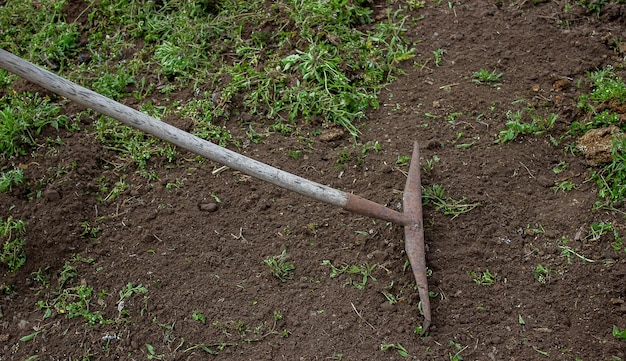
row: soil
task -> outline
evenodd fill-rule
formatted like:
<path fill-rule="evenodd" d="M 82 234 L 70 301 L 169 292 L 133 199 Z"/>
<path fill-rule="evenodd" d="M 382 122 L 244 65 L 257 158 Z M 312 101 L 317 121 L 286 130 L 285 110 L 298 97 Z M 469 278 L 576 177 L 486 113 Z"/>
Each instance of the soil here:
<path fill-rule="evenodd" d="M 449 197 L 481 205 L 454 218 L 429 204 L 424 205 L 424 219 L 433 321 L 427 337 L 413 332 L 423 321 L 418 309 L 419 296 L 404 252 L 403 227 L 359 216 L 246 176 L 180 150 L 175 164 L 159 158 L 150 163 L 160 180 L 148 180 L 131 169 L 124 175 L 114 172 L 117 154 L 97 141 L 87 119 L 79 132 L 48 130 L 40 139 L 60 137 L 62 144 L 44 145 L 31 155 L 1 163 L 21 165 L 29 184 L 44 184 L 37 198 L 27 184 L 0 196 L 0 211 L 27 222 L 26 265 L 15 273 L 2 268 L 2 288 L 9 289 L 0 302 L 0 360 L 75 359 L 254 360 L 621 360 L 626 359 L 626 342 L 611 335 L 613 325 L 626 329 L 626 253 L 612 249 L 610 238 L 583 239 L 592 222 L 607 221 L 626 236 L 624 217 L 617 212 L 594 209 L 597 196 L 585 158 L 567 151 L 568 138 L 555 147 L 549 135 L 525 136 L 504 144 L 493 143 L 506 121 L 506 111 L 521 99 L 559 116 L 551 135 L 558 139 L 573 122 L 587 116 L 575 107 L 580 95 L 587 92 L 586 73 L 607 65 L 622 66 L 623 58 L 615 39 L 626 39 L 626 4 L 609 4 L 600 18 L 577 7 L 565 14 L 562 1 L 474 1 L 453 6 L 429 6 L 409 13 L 420 20 L 408 25 L 407 39 L 417 40 L 417 57 L 402 64 L 405 73 L 380 93 L 381 107 L 369 111 L 358 144 L 380 142 L 381 151 L 369 151 L 361 165 L 354 161 L 337 168 L 342 151 L 360 152 L 349 135 L 324 135 L 296 160 L 286 150 L 302 147 L 298 139 L 275 135 L 236 151 L 287 171 L 393 208 L 400 207 L 407 167 L 396 163 L 399 156 L 409 156 L 416 140 L 421 148 L 423 186 L 442 185 Z M 46 319 L 38 304 L 59 284 L 59 272 L 67 262 L 77 268 L 78 276 L 71 285 L 87 284 L 108 294 L 89 311 L 100 311 L 112 323 L 90 327 L 83 317 L 68 318 L 56 312 Z M 285 283 L 274 277 L 263 260 L 285 250 L 296 269 Z M 339 268 L 342 264 L 375 266 L 363 289 L 356 288 L 362 276 L 344 273 L 333 278 L 327 260 Z M 123 177 L 130 188 L 112 201 L 97 201 L 102 178 L 115 182 Z M 472 74 L 482 68 L 504 73 L 499 88 L 472 83 Z M 120 309 L 118 293 L 129 283 L 144 286 L 149 292 L 129 297 Z M 488 271 L 496 277 L 492 286 L 474 283 L 471 276 Z M 51 280 L 51 290 L 33 280 L 32 273 L 39 270 Z M 571 241 L 565 245 L 594 263 L 563 254 L 563 236 Z M 538 264 L 551 270 L 542 284 L 534 276 Z M 573 181 L 572 191 L 554 191 L 555 181 Z M 93 237 L 83 235 L 85 222 L 102 230 Z M 19 90 L 45 91 L 25 81 L 18 81 Z M 63 111 L 70 116 L 83 108 L 67 102 Z M 436 67 L 431 52 L 444 49 L 443 61 Z M 372 6 L 381 15 L 389 5 L 376 1 Z M 566 161 L 569 167 L 557 175 L 552 169 Z M 179 127 L 189 127 L 185 120 L 165 119 Z M 315 130 L 319 125 L 302 123 L 303 132 Z M 235 121 L 225 124 L 233 133 L 240 131 Z M 450 122 L 445 118 L 454 111 L 463 114 Z M 32 340 L 19 339 L 39 330 Z M 438 156 L 431 169 L 424 165 Z M 398 302 L 388 302 L 385 292 Z M 181 92 L 180 99 L 194 95 Z"/>

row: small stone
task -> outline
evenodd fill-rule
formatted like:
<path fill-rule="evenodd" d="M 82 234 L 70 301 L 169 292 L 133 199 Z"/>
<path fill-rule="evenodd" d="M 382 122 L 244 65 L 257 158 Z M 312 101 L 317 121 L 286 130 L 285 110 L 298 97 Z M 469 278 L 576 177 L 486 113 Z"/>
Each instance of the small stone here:
<path fill-rule="evenodd" d="M 53 202 L 58 201 L 61 197 L 61 196 L 58 190 L 54 189 L 49 189 L 44 192 L 44 199 L 49 202 Z"/>
<path fill-rule="evenodd" d="M 342 129 L 338 128 L 331 128 L 323 131 L 319 136 L 319 140 L 327 142 L 337 140 L 343 137 L 345 133 Z"/>
<path fill-rule="evenodd" d="M 210 212 L 214 212 L 218 210 L 218 205 L 215 203 L 202 203 L 199 205 L 199 209 L 202 211 Z"/>
<path fill-rule="evenodd" d="M 584 154 L 588 165 L 595 166 L 610 162 L 612 159 L 612 155 L 613 139 L 623 135 L 620 129 L 614 125 L 604 128 L 590 130 L 578 139 L 577 146 Z"/>

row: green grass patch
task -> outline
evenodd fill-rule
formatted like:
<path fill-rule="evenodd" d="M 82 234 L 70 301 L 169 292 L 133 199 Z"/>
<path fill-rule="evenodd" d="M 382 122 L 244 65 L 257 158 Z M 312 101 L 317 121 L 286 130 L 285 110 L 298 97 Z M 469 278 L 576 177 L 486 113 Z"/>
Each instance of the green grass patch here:
<path fill-rule="evenodd" d="M 0 47 L 59 73 L 108 97 L 122 101 L 132 96 L 142 104 L 157 99 L 168 107 L 176 103 L 168 97 L 172 92 L 187 91 L 194 94 L 172 108 L 172 116 L 194 113 L 194 133 L 221 145 L 240 144 L 223 126 L 225 121 L 244 111 L 254 116 L 254 122 L 295 125 L 314 119 L 341 125 L 353 136 L 357 136 L 367 108 L 378 106 L 377 92 L 399 73 L 398 63 L 413 57 L 415 49 L 403 37 L 407 17 L 400 11 L 388 10 L 384 19 L 374 24 L 372 7 L 369 1 L 309 1 L 283 0 L 269 3 L 259 0 L 245 2 L 230 0 L 197 2 L 174 0 L 165 4 L 135 0 L 106 0 L 90 3 L 77 19 L 67 19 L 64 13 L 65 0 L 10 2 L 0 8 L 0 20 L 8 25 L 0 36 Z M 149 141 L 100 119 L 96 119 L 99 140 L 131 159 L 142 169 L 155 154 L 172 160 L 171 149 L 159 150 L 165 145 Z M 0 130 L 0 138 L 9 139 L 2 144 L 8 155 L 25 153 L 21 145 L 33 143 L 33 135 L 41 130 L 41 124 L 25 125 L 12 110 L 26 101 L 18 95 L 6 95 L 3 119 L 10 129 Z M 52 107 L 42 117 L 28 117 L 61 126 L 57 108 Z M 245 132 L 245 136 L 253 137 L 260 132 Z M 248 128 L 250 123 L 238 125 Z"/>
<path fill-rule="evenodd" d="M 26 261 L 26 257 L 24 249 L 26 243 L 23 237 L 25 236 L 26 230 L 25 223 L 21 220 L 15 220 L 10 216 L 5 220 L 4 218 L 0 219 L 0 242 L 2 242 L 2 248 L 0 251 L 0 263 L 4 264 L 8 267 L 10 271 L 16 271 L 24 265 Z"/>
<path fill-rule="evenodd" d="M 331 268 L 330 278 L 336 278 L 343 274 L 349 275 L 344 284 L 344 286 L 352 285 L 354 287 L 361 290 L 365 289 L 368 280 L 375 281 L 377 280 L 372 274 L 374 270 L 378 267 L 378 264 L 370 265 L 366 263 L 361 265 L 351 265 L 344 263 L 339 266 L 334 266 L 330 260 L 324 260 L 321 265 L 328 266 Z M 354 279 L 350 275 L 354 275 L 360 278 Z"/>
<path fill-rule="evenodd" d="M 0 157 L 5 159 L 26 154 L 32 147 L 37 145 L 37 137 L 45 127 L 52 127 L 57 129 L 69 126 L 69 120 L 67 116 L 59 114 L 61 109 L 59 105 L 53 103 L 47 98 L 42 97 L 38 94 L 24 93 L 14 93 L 0 97 Z"/>
<path fill-rule="evenodd" d="M 544 117 L 538 114 L 536 110 L 532 108 L 527 108 L 516 111 L 507 111 L 506 116 L 507 116 L 506 129 L 500 130 L 498 136 L 496 143 L 504 143 L 515 140 L 520 136 L 527 135 L 533 135 L 538 136 L 544 134 L 553 128 L 558 118 L 557 114 L 551 113 Z"/>
<path fill-rule="evenodd" d="M 22 169 L 17 167 L 13 167 L 13 169 L 5 170 L 8 167 L 3 167 L 0 173 L 0 193 L 8 191 L 12 191 L 13 187 L 24 183 L 24 175 Z"/>
<path fill-rule="evenodd" d="M 453 219 L 462 214 L 466 213 L 479 206 L 481 204 L 468 202 L 466 197 L 456 199 L 446 196 L 444 187 L 438 184 L 433 184 L 435 185 L 422 187 L 422 196 L 424 205 L 432 204 L 437 210 L 441 211 L 446 215 L 451 215 Z"/>
<path fill-rule="evenodd" d="M 269 268 L 272 274 L 282 282 L 285 282 L 293 278 L 293 272 L 295 268 L 294 264 L 289 261 L 289 256 L 286 250 L 283 250 L 281 254 L 267 257 L 264 262 Z"/>
<path fill-rule="evenodd" d="M 626 101 L 626 83 L 617 75 L 612 67 L 608 66 L 588 74 L 591 84 L 591 92 L 580 96 L 578 103 L 579 109 L 589 115 L 585 120 L 573 122 L 565 135 L 581 135 L 590 130 L 615 125 L 625 132 L 626 124 L 620 120 L 617 108 Z M 597 206 L 606 206 L 611 207 L 615 204 L 623 201 L 626 196 L 626 187 L 622 186 L 626 183 L 626 136 L 617 136 L 612 139 L 611 161 L 604 165 L 590 169 L 591 175 L 590 179 L 597 184 L 599 200 Z"/>

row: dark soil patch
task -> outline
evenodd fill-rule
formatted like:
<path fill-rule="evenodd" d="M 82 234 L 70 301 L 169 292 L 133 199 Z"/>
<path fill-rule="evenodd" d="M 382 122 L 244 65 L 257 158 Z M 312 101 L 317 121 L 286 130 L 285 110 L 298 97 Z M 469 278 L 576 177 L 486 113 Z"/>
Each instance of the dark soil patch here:
<path fill-rule="evenodd" d="M 625 360 L 626 343 L 610 335 L 614 324 L 626 328 L 626 256 L 612 249 L 609 241 L 582 242 L 573 240 L 594 221 L 612 221 L 626 235 L 623 217 L 593 208 L 596 196 L 584 158 L 563 151 L 568 140 L 555 147 L 548 135 L 523 137 L 505 145 L 493 144 L 512 104 L 520 99 L 560 116 L 553 136 L 558 137 L 580 116 L 575 103 L 588 89 L 576 85 L 588 72 L 606 65 L 622 65 L 623 56 L 612 39 L 625 37 L 624 5 L 613 5 L 605 17 L 563 12 L 561 3 L 475 1 L 461 5 L 421 9 L 413 15 L 422 17 L 407 35 L 417 41 L 418 66 L 405 62 L 406 73 L 381 93 L 381 108 L 370 112 L 359 143 L 380 142 L 382 151 L 369 151 L 362 165 L 351 162 L 340 168 L 335 167 L 342 151 L 354 151 L 349 137 L 314 142 L 311 152 L 295 160 L 286 151 L 302 145 L 295 139 L 273 136 L 241 150 L 246 155 L 313 180 L 395 208 L 400 204 L 406 168 L 395 164 L 399 156 L 410 155 L 414 140 L 421 144 L 423 164 L 436 156 L 440 160 L 422 174 L 423 186 L 442 185 L 450 197 L 481 203 L 473 210 L 454 219 L 426 204 L 424 218 L 432 292 L 433 324 L 429 337 L 421 338 L 413 331 L 422 321 L 412 275 L 406 268 L 402 227 L 357 216 L 229 170 L 213 172 L 221 166 L 181 151 L 176 164 L 158 161 L 152 166 L 159 180 L 113 172 L 116 154 L 96 141 L 90 131 L 49 134 L 62 139 L 62 145 L 45 146 L 19 161 L 30 184 L 0 196 L 0 211 L 27 222 L 27 263 L 19 272 L 2 275 L 2 285 L 10 290 L 0 305 L 0 360 L 23 360 L 34 354 L 41 359 L 144 359 L 150 356 L 171 360 L 207 359 L 203 345 L 225 360 L 330 360 L 403 360 L 393 347 L 381 352 L 381 345 L 401 345 L 416 359 L 449 360 L 457 353 L 467 360 Z M 59 271 L 72 256 L 81 281 L 108 293 L 98 310 L 114 324 L 89 327 L 81 316 L 70 319 L 55 313 L 46 320 L 37 304 L 46 292 L 30 275 L 42 269 L 56 286 Z M 349 275 L 332 278 L 324 259 L 335 265 L 376 265 L 363 291 L 348 284 Z M 273 277 L 263 260 L 285 249 L 295 267 L 292 279 L 282 283 Z M 99 202 L 103 179 L 115 182 L 123 177 L 130 188 L 112 201 Z M 501 87 L 472 84 L 472 74 L 482 68 L 504 73 Z M 149 292 L 128 299 L 119 313 L 118 294 L 128 283 L 145 286 Z M 471 274 L 488 270 L 497 276 L 494 286 L 474 284 Z M 572 240 L 567 246 L 595 262 L 587 263 L 575 256 L 563 257 L 562 236 Z M 538 264 L 552 269 L 544 285 L 533 278 Z M 576 188 L 568 192 L 552 190 L 555 181 L 571 180 Z M 84 236 L 84 221 L 102 230 L 94 238 Z M 437 49 L 444 49 L 443 63 L 436 67 L 430 54 Z M 166 119 L 182 128 L 190 129 L 189 119 Z M 570 167 L 557 175 L 551 170 L 564 160 Z M 28 342 L 19 339 L 38 330 L 44 330 Z M 395 296 L 397 303 L 387 302 L 384 292 Z M 462 114 L 450 122 L 445 118 L 456 111 Z M 83 5 L 67 11 L 78 16 Z M 201 312 L 206 322 L 193 318 Z M 467 150 L 457 145 L 473 143 Z"/>

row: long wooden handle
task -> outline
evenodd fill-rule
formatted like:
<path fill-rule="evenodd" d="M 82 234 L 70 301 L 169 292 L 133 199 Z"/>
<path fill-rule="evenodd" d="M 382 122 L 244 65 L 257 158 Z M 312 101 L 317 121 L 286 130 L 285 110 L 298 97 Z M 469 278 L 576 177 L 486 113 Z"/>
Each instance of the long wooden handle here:
<path fill-rule="evenodd" d="M 195 136 L 150 116 L 101 95 L 52 73 L 0 48 L 0 67 L 86 107 L 90 108 L 130 126 L 138 129 L 209 159 L 254 177 L 323 202 L 342 207 L 346 205 L 349 195 L 343 192 L 289 173 L 237 153 Z"/>

